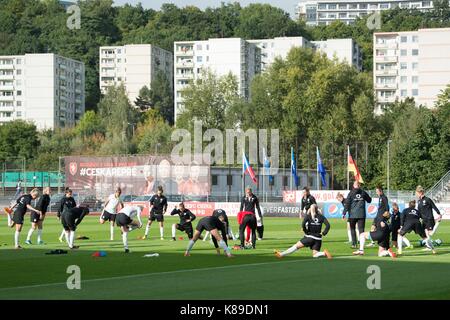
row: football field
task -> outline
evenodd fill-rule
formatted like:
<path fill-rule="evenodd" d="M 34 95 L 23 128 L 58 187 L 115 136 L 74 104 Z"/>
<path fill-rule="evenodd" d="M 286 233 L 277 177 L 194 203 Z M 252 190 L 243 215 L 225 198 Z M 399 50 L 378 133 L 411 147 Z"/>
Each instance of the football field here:
<path fill-rule="evenodd" d="M 75 240 L 80 249 L 61 255 L 46 255 L 45 253 L 55 249 L 67 249 L 67 244 L 57 241 L 62 227 L 54 216 L 47 217 L 43 236 L 46 245 L 29 245 L 23 244 L 30 226 L 28 213 L 21 237 L 21 244 L 25 250 L 13 250 L 13 230 L 6 227 L 5 215 L 0 216 L 0 299 L 235 299 L 446 299 L 450 298 L 450 221 L 442 222 L 434 238 L 443 240 L 443 245 L 437 247 L 438 254 L 434 255 L 418 246 L 418 237 L 412 233 L 408 237 L 415 248 L 404 250 L 404 255 L 395 260 L 377 257 L 377 247 L 367 248 L 364 257 L 354 257 L 348 242 L 345 221 L 331 218 L 331 232 L 324 238 L 323 249 L 328 249 L 333 256 L 332 260 L 311 258 L 311 250 L 305 248 L 280 260 L 274 257 L 273 249 L 286 249 L 301 238 L 300 221 L 296 218 L 265 218 L 265 231 L 264 240 L 258 241 L 256 250 L 232 250 L 235 257 L 231 259 L 217 255 L 210 241 L 197 241 L 190 257 L 183 256 L 187 243 L 187 235 L 177 231 L 177 242 L 171 242 L 171 224 L 177 220 L 168 216 L 165 225 L 165 240 L 159 240 L 159 226 L 153 223 L 149 240 L 137 240 L 143 234 L 144 228 L 130 233 L 130 254 L 124 254 L 119 227 L 115 231 L 115 241 L 109 241 L 109 225 L 99 225 L 97 216 L 87 217 L 77 229 L 77 236 L 87 236 L 90 240 Z M 67 268 L 72 265 L 79 266 L 81 273 L 81 290 L 71 290 L 67 289 Z M 381 289 L 368 290 L 368 266 L 379 266 L 381 281 Z M 99 250 L 107 251 L 107 257 L 92 257 L 92 253 Z M 236 217 L 231 217 L 233 232 L 237 232 Z M 148 253 L 159 253 L 158 257 L 143 258 Z M 32 243 L 37 243 L 35 231 Z M 238 243 L 230 240 L 230 246 Z"/>

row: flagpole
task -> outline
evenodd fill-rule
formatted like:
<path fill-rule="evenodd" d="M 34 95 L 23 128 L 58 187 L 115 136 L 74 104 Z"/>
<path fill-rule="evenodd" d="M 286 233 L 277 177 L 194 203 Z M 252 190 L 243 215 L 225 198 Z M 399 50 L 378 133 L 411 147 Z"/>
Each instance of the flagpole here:
<path fill-rule="evenodd" d="M 241 160 L 242 162 L 242 171 L 241 169 L 242 175 L 242 180 L 241 178 L 242 186 L 241 190 L 242 192 L 242 196 L 243 196 L 245 192 L 244 189 L 244 181 L 245 177 L 244 166 L 244 150 L 242 150 Z"/>
<path fill-rule="evenodd" d="M 316 174 L 317 190 L 320 190 L 319 179 L 319 150 L 317 145 L 316 147 L 316 163 L 317 161 L 316 170 Z"/>
<path fill-rule="evenodd" d="M 347 161 L 346 159 L 347 165 L 347 190 L 349 190 L 350 186 L 350 184 L 349 179 L 350 181 L 348 166 L 348 160 L 350 156 L 350 149 L 348 144 L 347 147 Z"/>
<path fill-rule="evenodd" d="M 293 160 L 293 147 L 291 147 L 291 158 L 290 173 L 291 173 L 290 176 L 290 189 L 292 192 L 293 188 L 293 176 L 292 172 Z"/>

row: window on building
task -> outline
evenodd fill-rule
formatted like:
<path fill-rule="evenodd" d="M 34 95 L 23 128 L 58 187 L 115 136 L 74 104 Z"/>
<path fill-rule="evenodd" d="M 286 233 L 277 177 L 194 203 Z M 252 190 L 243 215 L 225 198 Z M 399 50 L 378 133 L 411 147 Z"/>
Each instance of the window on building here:
<path fill-rule="evenodd" d="M 403 62 L 401 63 L 400 64 L 400 69 L 402 70 L 406 70 L 407 68 L 407 63 Z"/>
<path fill-rule="evenodd" d="M 360 9 L 367 9 L 368 7 L 368 5 L 366 4 L 361 3 L 359 6 Z"/>
<path fill-rule="evenodd" d="M 227 177 L 227 186 L 231 186 L 234 184 L 232 183 L 233 181 L 232 177 L 234 177 L 230 174 L 228 174 Z"/>
<path fill-rule="evenodd" d="M 326 4 L 319 4 L 318 7 L 319 10 L 325 10 L 326 8 Z"/>
<path fill-rule="evenodd" d="M 339 9 L 347 9 L 347 4 L 339 4 L 338 8 L 339 6 Z"/>
<path fill-rule="evenodd" d="M 328 7 L 329 10 L 335 10 L 337 8 L 336 4 L 329 4 Z"/>
<path fill-rule="evenodd" d="M 21 64 L 22 60 L 21 58 L 17 58 L 16 62 L 19 66 Z"/>
<path fill-rule="evenodd" d="M 213 186 L 217 186 L 218 184 L 218 175 L 213 174 L 212 176 L 211 174 L 211 181 Z"/>
<path fill-rule="evenodd" d="M 203 57 L 201 56 L 197 56 L 197 62 L 201 63 L 203 61 Z"/>
<path fill-rule="evenodd" d="M 407 90 L 406 89 L 402 89 L 400 92 L 401 97 L 406 97 L 407 95 Z"/>
<path fill-rule="evenodd" d="M 412 49 L 412 55 L 414 56 L 418 56 L 419 54 L 419 50 L 417 49 Z"/>
<path fill-rule="evenodd" d="M 413 70 L 417 70 L 419 65 L 417 62 L 413 62 L 415 63 L 412 63 L 412 68 Z"/>
<path fill-rule="evenodd" d="M 202 46 L 203 45 L 199 44 L 196 46 L 196 50 L 202 50 Z"/>
<path fill-rule="evenodd" d="M 418 76 L 413 76 L 412 79 L 412 83 L 416 84 L 417 82 L 418 84 Z"/>
<path fill-rule="evenodd" d="M 20 90 L 17 91 L 17 96 L 21 96 L 22 95 L 22 91 Z"/>
<path fill-rule="evenodd" d="M 406 43 L 407 41 L 407 36 L 401 36 L 400 40 L 401 42 L 402 43 Z"/>
<path fill-rule="evenodd" d="M 283 176 L 283 187 L 289 186 L 288 185 L 288 176 Z"/>
<path fill-rule="evenodd" d="M 417 95 L 418 97 L 418 89 L 412 89 L 412 96 L 416 97 Z"/>
<path fill-rule="evenodd" d="M 389 4 L 387 3 L 381 3 L 380 5 L 380 9 L 389 9 Z"/>
<path fill-rule="evenodd" d="M 412 36 L 412 42 L 417 43 L 419 38 L 416 34 L 415 36 Z"/>
<path fill-rule="evenodd" d="M 429 1 L 422 1 L 422 7 L 430 7 L 431 6 L 431 2 Z"/>
<path fill-rule="evenodd" d="M 21 69 L 17 69 L 16 72 L 17 75 L 21 75 L 22 74 L 22 70 Z"/>
<path fill-rule="evenodd" d="M 349 4 L 349 9 L 357 9 L 358 7 L 358 5 L 356 4 Z"/>
<path fill-rule="evenodd" d="M 22 101 L 16 101 L 16 105 L 19 107 L 23 106 L 22 105 Z"/>
<path fill-rule="evenodd" d="M 17 111 L 16 114 L 17 117 L 21 117 L 22 116 L 22 112 L 21 111 Z"/>
<path fill-rule="evenodd" d="M 405 83 L 407 83 L 407 76 L 401 76 L 400 78 L 400 82 L 404 84 Z"/>
<path fill-rule="evenodd" d="M 406 56 L 407 54 L 407 50 L 405 49 L 401 49 L 400 52 L 401 57 L 402 56 Z"/>

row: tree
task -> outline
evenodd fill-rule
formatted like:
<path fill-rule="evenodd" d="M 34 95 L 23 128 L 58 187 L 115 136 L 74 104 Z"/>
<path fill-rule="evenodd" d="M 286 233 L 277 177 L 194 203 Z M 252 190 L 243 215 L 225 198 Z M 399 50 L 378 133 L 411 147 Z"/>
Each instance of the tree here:
<path fill-rule="evenodd" d="M 36 154 L 36 150 L 39 145 L 38 135 L 36 127 L 34 124 L 20 120 L 17 120 L 8 122 L 0 126 L 0 160 L 7 161 L 12 158 L 22 157 L 26 159 L 33 159 Z"/>
<path fill-rule="evenodd" d="M 148 110 L 145 115 L 145 121 L 138 125 L 134 139 L 134 143 L 137 147 L 138 154 L 139 153 L 153 154 L 157 148 L 159 154 L 169 154 L 172 148 L 171 135 L 173 129 L 158 112 L 157 110 Z"/>
<path fill-rule="evenodd" d="M 97 114 L 91 110 L 87 110 L 81 118 L 77 125 L 75 129 L 75 133 L 81 137 L 85 138 L 86 137 L 93 135 L 97 133 L 104 134 L 105 132 L 105 128 L 101 120 Z"/>

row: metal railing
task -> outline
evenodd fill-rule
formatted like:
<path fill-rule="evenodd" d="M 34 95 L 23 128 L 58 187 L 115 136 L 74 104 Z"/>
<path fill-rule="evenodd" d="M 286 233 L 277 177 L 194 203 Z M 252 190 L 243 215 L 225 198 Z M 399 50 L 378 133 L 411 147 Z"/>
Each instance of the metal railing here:
<path fill-rule="evenodd" d="M 430 197 L 432 199 L 436 202 L 440 202 L 447 195 L 450 190 L 450 169 L 435 185 L 426 191 L 426 196 Z"/>

